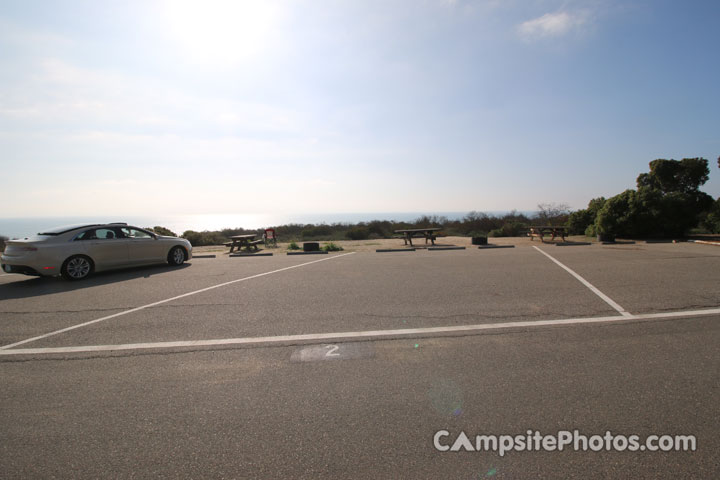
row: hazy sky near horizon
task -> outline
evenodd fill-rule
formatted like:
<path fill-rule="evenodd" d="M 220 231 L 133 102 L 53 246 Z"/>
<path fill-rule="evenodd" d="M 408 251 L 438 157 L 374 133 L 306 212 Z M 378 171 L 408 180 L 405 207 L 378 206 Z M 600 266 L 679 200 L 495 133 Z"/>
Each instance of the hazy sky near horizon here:
<path fill-rule="evenodd" d="M 65 215 L 131 215 L 232 213 L 384 212 L 533 210 L 538 203 L 558 202 L 582 209 L 592 197 L 611 196 L 635 185 L 635 179 L 656 158 L 706 157 L 710 162 L 711 176 L 704 190 L 714 197 L 720 196 L 720 88 L 720 5 L 717 1 L 613 0 L 392 0 L 234 1 L 228 0 L 106 1 L 0 0 L 0 156 L 2 217 Z"/>

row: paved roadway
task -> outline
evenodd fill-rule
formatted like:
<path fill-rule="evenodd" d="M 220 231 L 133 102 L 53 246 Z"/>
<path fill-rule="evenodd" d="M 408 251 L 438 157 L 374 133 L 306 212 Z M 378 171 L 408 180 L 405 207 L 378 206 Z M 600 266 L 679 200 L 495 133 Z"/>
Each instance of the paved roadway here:
<path fill-rule="evenodd" d="M 19 345 L 0 349 L 0 470 L 3 478 L 55 477 L 66 478 L 130 477 L 319 478 L 720 478 L 719 447 L 720 248 L 691 244 L 640 245 L 539 248 L 580 277 L 571 274 L 535 248 L 312 256 L 198 259 L 180 270 L 162 266 L 102 274 L 80 283 L 15 276 L 0 276 L 0 345 Z M 432 437 L 439 430 L 469 434 L 521 434 L 531 429 L 546 433 L 577 429 L 588 435 L 603 433 L 697 435 L 697 452 L 509 452 L 503 457 L 489 452 L 437 452 Z M 343 338 L 311 339 L 286 336 L 368 331 Z M 590 317 L 610 320 L 586 325 L 572 320 Z M 249 345 L 246 339 L 266 337 L 263 343 Z M 215 340 L 207 345 L 193 344 L 197 340 Z"/>

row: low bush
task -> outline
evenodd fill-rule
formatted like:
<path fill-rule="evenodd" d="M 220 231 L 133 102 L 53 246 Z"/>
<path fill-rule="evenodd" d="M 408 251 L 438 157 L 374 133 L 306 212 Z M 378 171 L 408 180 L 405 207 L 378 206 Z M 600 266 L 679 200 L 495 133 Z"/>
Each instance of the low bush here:
<path fill-rule="evenodd" d="M 373 221 L 368 223 L 367 228 L 369 233 L 370 238 L 388 238 L 391 236 L 393 229 L 393 222 L 387 221 Z"/>
<path fill-rule="evenodd" d="M 701 222 L 701 226 L 705 229 L 710 233 L 720 233 L 720 197 L 714 203 L 708 214 L 706 216 Z"/>
<path fill-rule="evenodd" d="M 285 241 L 322 241 L 326 242 L 346 239 L 359 240 L 390 238 L 395 230 L 416 228 L 441 227 L 444 236 L 482 236 L 489 232 L 489 236 L 504 237 L 521 235 L 530 224 L 541 224 L 552 221 L 556 226 L 568 221 L 572 223 L 574 232 L 581 233 L 587 229 L 587 222 L 594 223 L 595 213 L 606 199 L 600 198 L 591 201 L 586 210 L 576 214 L 569 220 L 563 205 L 543 205 L 543 215 L 527 215 L 513 211 L 501 216 L 490 215 L 473 211 L 461 219 L 451 220 L 442 216 L 423 216 L 411 221 L 399 221 L 377 220 L 355 223 L 267 225 L 276 230 L 276 234 Z M 225 228 L 219 231 L 186 231 L 182 236 L 196 246 L 221 244 L 227 242 L 231 236 L 242 234 L 262 234 L 264 229 Z M 152 229 L 167 235 L 158 227 Z M 708 220 L 714 221 L 714 216 Z"/>
<path fill-rule="evenodd" d="M 461 233 L 470 236 L 475 236 L 474 233 L 481 232 L 487 232 L 500 227 L 501 222 L 495 217 L 491 217 L 484 213 L 473 211 L 465 216 L 459 224 L 458 227 Z"/>
<path fill-rule="evenodd" d="M 332 242 L 330 242 L 323 245 L 322 250 L 330 252 L 339 251 L 344 251 L 343 247 L 336 244 Z"/>
<path fill-rule="evenodd" d="M 520 236 L 523 231 L 528 228 L 528 224 L 521 222 L 514 222 L 505 223 L 502 227 L 497 229 L 493 229 L 489 234 L 489 236 L 494 237 L 511 237 Z"/>
<path fill-rule="evenodd" d="M 588 236 L 596 236 L 597 232 L 596 233 L 595 221 L 599 210 L 602 209 L 606 201 L 604 197 L 593 198 L 589 203 L 588 207 L 571 213 L 567 221 L 568 233 L 571 235 L 580 235 L 584 234 Z"/>
<path fill-rule="evenodd" d="M 370 231 L 365 227 L 354 227 L 346 232 L 346 237 L 352 240 L 363 240 L 368 239 L 370 235 Z"/>
<path fill-rule="evenodd" d="M 145 228 L 159 235 L 177 237 L 177 234 L 166 228 L 161 226 L 157 226 L 150 228 L 151 227 Z"/>
<path fill-rule="evenodd" d="M 707 222 L 708 212 L 712 210 L 714 199 L 698 189 L 707 182 L 709 173 L 707 160 L 702 158 L 686 158 L 679 160 L 656 159 L 649 163 L 650 171 L 639 175 L 636 180 L 637 190 L 629 189 L 608 199 L 598 212 L 594 223 L 598 234 L 613 234 L 620 237 L 643 238 L 655 237 L 674 238 L 680 237 L 692 229 Z"/>
<path fill-rule="evenodd" d="M 220 245 L 229 241 L 229 238 L 218 232 L 210 232 L 208 231 L 198 232 L 190 230 L 183 233 L 182 238 L 189 240 L 192 246 Z"/>
<path fill-rule="evenodd" d="M 302 230 L 301 234 L 301 238 L 306 239 L 320 237 L 326 237 L 332 235 L 333 229 L 329 226 L 324 224 L 315 226 L 311 225 L 306 226 L 306 228 Z"/>
<path fill-rule="evenodd" d="M 295 242 L 294 241 L 290 243 L 287 248 L 289 250 L 300 250 L 300 246 Z"/>

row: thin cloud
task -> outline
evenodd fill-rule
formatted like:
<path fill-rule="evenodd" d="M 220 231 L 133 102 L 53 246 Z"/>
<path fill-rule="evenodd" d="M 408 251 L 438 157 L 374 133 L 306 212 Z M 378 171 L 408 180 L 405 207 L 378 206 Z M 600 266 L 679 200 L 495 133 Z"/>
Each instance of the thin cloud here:
<path fill-rule="evenodd" d="M 32 68 L 19 79 L 1 83 L 6 96 L 0 100 L 0 128 L 12 128 L 16 130 L 32 125 L 33 130 L 56 130 L 58 125 L 63 125 L 64 130 L 82 131 L 101 128 L 110 132 L 136 131 L 138 126 L 153 127 L 153 133 L 186 135 L 193 131 L 197 137 L 214 131 L 210 138 L 222 134 L 246 136 L 283 135 L 294 136 L 306 131 L 307 121 L 302 113 L 282 106 L 206 95 L 190 94 L 182 90 L 167 87 L 161 80 L 139 75 L 119 73 L 78 66 L 58 58 L 46 58 L 32 63 Z"/>
<path fill-rule="evenodd" d="M 560 37 L 580 28 L 588 22 L 588 15 L 584 13 L 573 13 L 562 11 L 558 12 L 545 14 L 537 18 L 526 21 L 520 24 L 517 28 L 520 35 L 526 39 L 536 39 L 552 37 Z"/>
<path fill-rule="evenodd" d="M 474 10 L 478 9 L 485 10 L 493 10 L 506 5 L 506 0 L 438 0 L 440 5 L 450 8 L 461 8 L 464 10 Z"/>

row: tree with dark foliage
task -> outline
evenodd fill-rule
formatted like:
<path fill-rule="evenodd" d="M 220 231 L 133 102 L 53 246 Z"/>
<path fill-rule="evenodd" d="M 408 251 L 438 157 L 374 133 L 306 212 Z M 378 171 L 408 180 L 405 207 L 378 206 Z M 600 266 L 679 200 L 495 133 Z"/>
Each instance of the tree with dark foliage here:
<path fill-rule="evenodd" d="M 696 226 L 713 204 L 713 198 L 698 189 L 709 179 L 708 160 L 701 158 L 687 158 L 680 161 L 661 159 L 650 162 L 650 172 L 641 174 L 637 178 L 637 190 L 627 190 L 621 194 L 609 199 L 598 213 L 595 222 L 597 232 L 629 237 L 644 237 L 653 236 L 674 237 L 683 236 L 686 231 Z"/>
<path fill-rule="evenodd" d="M 687 158 L 680 161 L 660 159 L 650 162 L 650 172 L 641 174 L 637 177 L 637 184 L 638 188 L 651 188 L 659 191 L 664 194 L 675 193 L 695 193 L 699 191 L 700 186 L 704 185 L 709 179 L 709 175 L 708 160 L 701 158 Z"/>
<path fill-rule="evenodd" d="M 595 220 L 598 212 L 604 205 L 607 200 L 603 197 L 599 197 L 591 200 L 586 209 L 582 209 L 571 213 L 568 219 L 567 224 L 570 234 L 575 235 L 580 235 L 585 234 L 589 236 L 595 236 Z"/>

